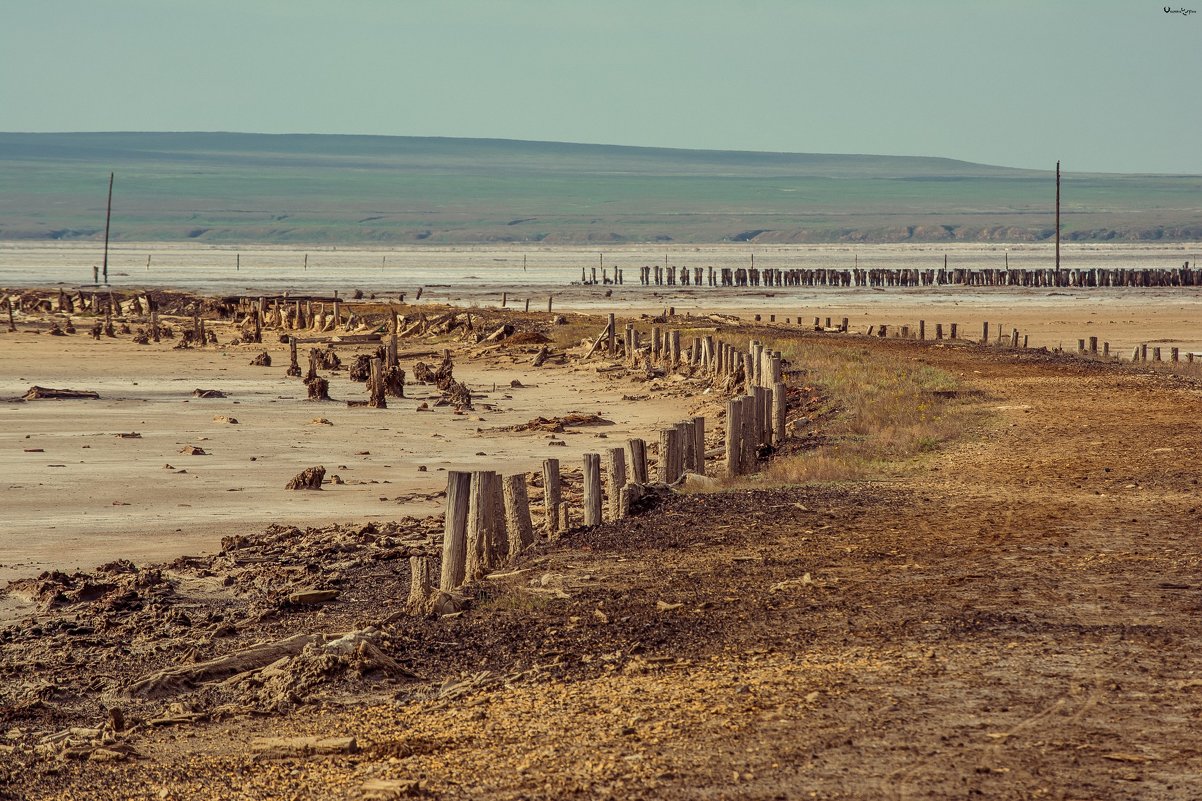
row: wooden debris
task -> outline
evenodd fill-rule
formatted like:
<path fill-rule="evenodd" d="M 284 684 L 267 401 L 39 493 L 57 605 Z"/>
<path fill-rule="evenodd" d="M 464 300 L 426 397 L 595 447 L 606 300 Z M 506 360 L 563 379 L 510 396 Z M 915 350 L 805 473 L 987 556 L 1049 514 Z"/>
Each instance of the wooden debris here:
<path fill-rule="evenodd" d="M 23 397 L 23 400 L 58 399 L 100 399 L 99 394 L 93 391 L 84 391 L 68 389 L 60 389 L 48 388 L 35 385 L 31 387 Z"/>

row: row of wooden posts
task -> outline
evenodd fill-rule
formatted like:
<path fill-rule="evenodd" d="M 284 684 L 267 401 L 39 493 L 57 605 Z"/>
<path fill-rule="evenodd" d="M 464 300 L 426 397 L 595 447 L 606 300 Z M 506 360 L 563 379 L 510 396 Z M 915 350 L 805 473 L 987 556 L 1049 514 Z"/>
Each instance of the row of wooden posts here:
<path fill-rule="evenodd" d="M 1012 269 L 1006 268 L 954 269 L 882 268 L 871 269 L 847 268 L 796 269 L 666 266 L 643 266 L 640 272 L 640 284 L 647 285 L 733 287 L 919 287 L 927 286 L 1096 288 L 1101 287 L 1161 287 L 1202 286 L 1202 270 L 1191 268 L 1187 262 L 1180 268 L 1160 268 Z"/>
<path fill-rule="evenodd" d="M 507 475 L 486 471 L 450 471 L 448 478 L 440 590 L 448 592 L 494 568 L 534 543 L 525 473 Z M 746 394 L 727 403 L 725 450 L 727 476 L 739 476 L 754 471 L 763 450 L 784 442 L 787 399 L 782 356 L 753 340 L 745 353 L 739 353 L 725 343 L 711 341 L 709 345 L 689 349 L 714 356 L 705 364 L 718 372 L 744 371 Z M 622 446 L 609 448 L 603 453 L 585 453 L 582 462 L 583 490 L 581 523 L 589 527 L 628 516 L 649 482 L 647 445 L 644 439 L 631 438 Z M 706 419 L 696 415 L 659 431 L 656 481 L 674 486 L 689 473 L 706 476 Z M 573 512 L 563 497 L 559 459 L 544 459 L 542 473 L 546 532 L 550 537 L 573 526 Z"/>

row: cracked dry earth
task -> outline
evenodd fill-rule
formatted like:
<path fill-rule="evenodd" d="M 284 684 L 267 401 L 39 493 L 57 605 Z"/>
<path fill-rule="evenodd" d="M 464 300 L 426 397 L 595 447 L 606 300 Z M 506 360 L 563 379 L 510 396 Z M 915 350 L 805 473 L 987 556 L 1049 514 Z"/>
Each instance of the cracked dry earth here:
<path fill-rule="evenodd" d="M 901 341 L 872 344 L 962 375 L 962 403 L 981 407 L 977 428 L 925 458 L 899 466 L 889 480 L 843 486 L 758 489 L 670 498 L 646 516 L 571 534 L 524 557 L 511 575 L 486 581 L 476 604 L 458 618 L 395 621 L 392 651 L 417 678 L 383 683 L 372 694 L 326 698 L 287 713 L 142 731 L 130 740 L 142 758 L 120 763 L 69 762 L 16 776 L 10 793 L 31 798 L 760 798 L 956 799 L 969 798 L 1202 798 L 1202 585 L 1199 422 L 1202 392 L 1168 379 L 1068 360 L 1017 358 L 973 348 L 922 348 Z M 255 737 L 354 736 L 357 752 L 267 759 L 250 751 Z"/>

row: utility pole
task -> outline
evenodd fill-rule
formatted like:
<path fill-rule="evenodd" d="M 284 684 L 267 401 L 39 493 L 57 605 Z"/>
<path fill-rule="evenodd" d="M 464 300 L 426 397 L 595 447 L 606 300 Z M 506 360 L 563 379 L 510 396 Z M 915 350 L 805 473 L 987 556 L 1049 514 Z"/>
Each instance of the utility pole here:
<path fill-rule="evenodd" d="M 1058 159 L 1056 167 L 1056 218 L 1055 245 L 1056 249 L 1055 256 L 1055 268 L 1059 272 L 1060 264 L 1061 210 L 1061 181 L 1060 162 Z"/>
<path fill-rule="evenodd" d="M 111 214 L 112 195 L 114 175 L 111 171 L 108 192 L 108 199 L 106 213 L 106 222 L 103 261 L 103 274 L 104 284 L 108 286 L 108 276 L 107 272 Z"/>

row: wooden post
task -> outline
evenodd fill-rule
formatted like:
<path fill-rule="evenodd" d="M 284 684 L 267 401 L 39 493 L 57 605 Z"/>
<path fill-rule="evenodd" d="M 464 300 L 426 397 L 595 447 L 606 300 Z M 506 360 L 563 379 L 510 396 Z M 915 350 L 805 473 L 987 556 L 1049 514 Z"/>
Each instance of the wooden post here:
<path fill-rule="evenodd" d="M 739 399 L 742 408 L 740 416 L 742 427 L 740 438 L 741 450 L 741 472 L 746 473 L 754 472 L 758 459 L 757 453 L 758 441 L 758 426 L 761 418 L 758 407 L 758 400 L 754 394 L 748 394 Z"/>
<path fill-rule="evenodd" d="M 987 321 L 983 323 L 981 345 L 989 345 L 989 325 Z"/>
<path fill-rule="evenodd" d="M 552 535 L 559 531 L 559 508 L 561 497 L 559 459 L 551 459 L 543 460 L 544 501 L 546 509 L 546 523 L 548 534 Z"/>
<path fill-rule="evenodd" d="M 297 339 L 293 336 L 289 336 L 290 354 L 290 365 L 285 374 L 289 376 L 298 377 L 302 374 L 298 362 L 297 345 Z"/>
<path fill-rule="evenodd" d="M 483 574 L 487 564 L 487 556 L 492 525 L 491 517 L 494 513 L 494 508 L 490 494 L 490 475 L 496 475 L 486 471 L 472 471 L 470 478 L 470 497 L 467 524 L 467 542 L 465 562 L 465 581 L 471 581 L 480 578 Z"/>
<path fill-rule="evenodd" d="M 508 534 L 509 557 L 514 558 L 523 550 L 534 544 L 533 530 L 530 516 L 525 473 L 504 476 L 503 483 L 505 517 Z"/>
<path fill-rule="evenodd" d="M 464 581 L 466 564 L 467 528 L 470 494 L 471 474 L 467 472 L 448 471 L 448 479 L 440 585 L 442 591 L 449 592 L 461 585 Z"/>
<path fill-rule="evenodd" d="M 637 484 L 646 484 L 648 480 L 647 472 L 646 445 L 645 440 L 638 438 L 632 438 L 627 441 L 626 446 L 628 451 L 631 480 Z"/>
<path fill-rule="evenodd" d="M 677 480 L 689 470 L 692 463 L 693 456 L 692 449 L 694 444 L 692 420 L 677 423 L 673 427 L 677 433 L 676 453 L 673 458 L 674 470 Z"/>
<path fill-rule="evenodd" d="M 1174 362 L 1179 362 L 1179 347 L 1173 347 L 1170 349 L 1171 361 Z"/>
<path fill-rule="evenodd" d="M 925 334 L 925 320 L 920 320 L 919 323 L 918 334 L 918 338 L 920 341 L 924 341 L 926 337 Z"/>
<path fill-rule="evenodd" d="M 658 478 L 661 483 L 672 484 L 679 476 L 674 471 L 676 466 L 672 463 L 679 447 L 679 436 L 675 427 L 660 430 L 659 451 Z"/>
<path fill-rule="evenodd" d="M 772 387 L 772 445 L 777 446 L 784 442 L 785 436 L 786 402 L 787 404 L 786 386 L 783 382 L 777 381 Z"/>
<path fill-rule="evenodd" d="M 1089 349 L 1090 353 L 1096 355 L 1098 352 L 1098 336 L 1089 336 Z"/>
<path fill-rule="evenodd" d="M 694 416 L 692 419 L 692 430 L 693 442 L 691 450 L 693 457 L 692 471 L 703 476 L 705 475 L 705 418 L 702 416 Z"/>
<path fill-rule="evenodd" d="M 742 407 L 740 399 L 728 399 L 727 406 L 725 441 L 727 472 L 728 477 L 733 478 L 741 474 L 742 450 L 741 438 L 742 430 Z"/>
<path fill-rule="evenodd" d="M 936 323 L 935 328 L 935 338 L 937 341 L 943 339 L 943 328 L 941 323 Z"/>
<path fill-rule="evenodd" d="M 607 351 L 611 357 L 616 353 L 616 322 L 614 313 L 609 313 L 608 318 L 607 347 Z"/>
<path fill-rule="evenodd" d="M 382 360 L 378 357 L 373 357 L 371 361 L 368 388 L 370 394 L 368 404 L 370 408 L 382 409 L 387 407 L 385 396 L 385 387 L 383 377 Z"/>
<path fill-rule="evenodd" d="M 552 312 L 553 297 L 549 295 L 547 302 L 547 312 L 550 313 Z"/>
<path fill-rule="evenodd" d="M 600 460 L 600 454 L 586 453 L 583 457 L 584 522 L 585 526 L 596 526 L 602 524 L 602 494 Z"/>
<path fill-rule="evenodd" d="M 957 339 L 957 331 L 958 323 L 950 323 L 950 329 L 949 333 L 950 335 L 950 339 L 954 340 Z"/>
<path fill-rule="evenodd" d="M 680 332 L 676 329 L 672 329 L 669 333 L 669 363 L 670 369 L 676 369 L 680 363 Z"/>
<path fill-rule="evenodd" d="M 11 295 L 7 297 L 8 329 L 9 332 L 16 332 L 14 318 L 12 297 Z"/>
<path fill-rule="evenodd" d="M 627 474 L 624 448 L 619 447 L 608 449 L 606 453 L 606 470 L 608 482 L 608 496 L 610 517 L 614 520 L 621 518 L 620 494 L 627 482 Z"/>

